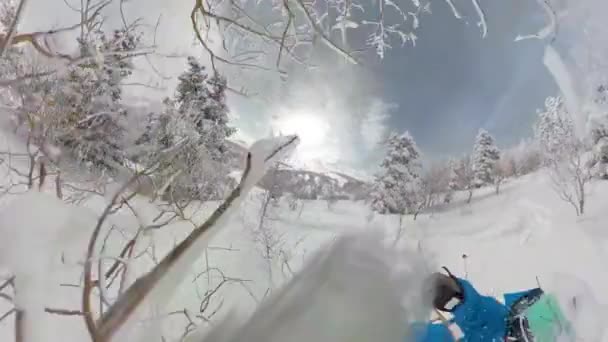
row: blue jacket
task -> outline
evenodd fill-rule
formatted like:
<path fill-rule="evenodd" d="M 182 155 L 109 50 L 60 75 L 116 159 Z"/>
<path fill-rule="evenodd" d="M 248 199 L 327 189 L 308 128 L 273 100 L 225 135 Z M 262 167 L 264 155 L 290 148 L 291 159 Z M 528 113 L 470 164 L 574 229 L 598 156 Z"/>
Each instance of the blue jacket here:
<path fill-rule="evenodd" d="M 463 340 L 466 342 L 503 342 L 506 334 L 506 325 L 509 312 L 508 308 L 492 297 L 480 295 L 467 280 L 458 279 L 460 285 L 464 292 L 464 299 L 463 303 L 457 306 L 453 313 L 454 317 L 453 320 L 460 328 L 465 336 Z"/>
<path fill-rule="evenodd" d="M 506 322 L 509 310 L 506 306 L 500 303 L 492 297 L 480 295 L 468 281 L 457 278 L 458 281 L 464 293 L 464 301 L 456 307 L 452 314 L 454 315 L 452 322 L 457 324 L 465 336 L 460 340 L 463 342 L 503 342 L 506 334 Z M 412 331 L 414 335 L 414 341 L 419 342 L 455 342 L 446 326 L 442 324 L 436 324 L 426 323 L 424 328 L 417 324 L 412 327 Z"/>

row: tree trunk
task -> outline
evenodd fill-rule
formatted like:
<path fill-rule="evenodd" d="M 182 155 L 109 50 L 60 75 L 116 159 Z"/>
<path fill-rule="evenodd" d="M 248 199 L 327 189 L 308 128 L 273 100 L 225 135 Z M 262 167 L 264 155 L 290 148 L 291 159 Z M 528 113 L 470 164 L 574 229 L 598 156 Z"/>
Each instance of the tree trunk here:
<path fill-rule="evenodd" d="M 471 200 L 472 200 L 473 190 L 471 189 L 469 189 L 467 202 L 465 203 L 470 204 Z"/>
<path fill-rule="evenodd" d="M 400 214 L 399 217 L 399 223 L 396 237 L 395 238 L 393 245 L 396 245 L 401 238 L 402 232 L 402 228 L 403 214 Z"/>
<path fill-rule="evenodd" d="M 62 199 L 63 199 L 63 195 L 62 188 L 61 183 L 62 185 L 61 178 L 61 174 L 59 170 L 58 172 L 55 181 L 55 189 L 57 198 Z"/>
<path fill-rule="evenodd" d="M 579 209 L 580 215 L 583 215 L 584 213 L 585 199 L 585 179 L 581 179 L 579 182 L 579 191 L 580 195 L 579 202 Z"/>
<path fill-rule="evenodd" d="M 302 198 L 300 208 L 298 215 L 298 219 L 300 219 L 303 211 L 304 205 L 304 201 Z"/>
<path fill-rule="evenodd" d="M 496 195 L 498 195 L 500 191 L 500 182 L 496 182 L 495 187 L 495 191 Z"/>

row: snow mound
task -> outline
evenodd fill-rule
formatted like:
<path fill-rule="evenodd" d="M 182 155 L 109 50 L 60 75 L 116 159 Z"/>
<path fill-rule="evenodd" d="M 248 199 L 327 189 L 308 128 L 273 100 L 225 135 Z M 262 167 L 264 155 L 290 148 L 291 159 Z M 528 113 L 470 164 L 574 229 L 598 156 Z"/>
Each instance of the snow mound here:
<path fill-rule="evenodd" d="M 276 342 L 283 341 L 300 342 L 317 341 L 321 342 L 362 341 L 402 341 L 407 323 L 423 318 L 425 311 L 419 296 L 421 281 L 425 277 L 426 262 L 416 253 L 407 249 L 397 251 L 384 245 L 380 234 L 363 232 L 342 236 L 318 251 L 295 277 L 266 301 L 247 322 L 238 327 L 233 316 L 225 321 L 212 332 L 205 341 L 238 342 Z M 405 261 L 405 265 L 395 266 L 399 260 Z"/>
<path fill-rule="evenodd" d="M 5 267 L 16 273 L 33 274 L 44 273 L 53 260 L 57 260 L 60 253 L 71 249 L 86 238 L 96 223 L 96 216 L 85 208 L 68 205 L 50 194 L 34 191 L 30 191 L 22 195 L 17 196 L 0 210 L 0 261 L 0 265 Z"/>

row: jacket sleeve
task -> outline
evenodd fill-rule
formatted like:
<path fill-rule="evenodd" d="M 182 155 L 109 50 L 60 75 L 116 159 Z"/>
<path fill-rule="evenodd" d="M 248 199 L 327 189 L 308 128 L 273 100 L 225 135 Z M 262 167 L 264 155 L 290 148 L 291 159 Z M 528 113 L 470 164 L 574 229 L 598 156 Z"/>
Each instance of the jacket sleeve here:
<path fill-rule="evenodd" d="M 468 342 L 484 342 L 503 341 L 506 334 L 506 322 L 508 311 L 505 306 L 492 297 L 480 295 L 467 280 L 458 279 L 464 293 L 464 299 L 462 303 L 456 307 L 453 313 L 454 317 L 453 320 L 460 328 L 464 335 L 464 340 Z"/>

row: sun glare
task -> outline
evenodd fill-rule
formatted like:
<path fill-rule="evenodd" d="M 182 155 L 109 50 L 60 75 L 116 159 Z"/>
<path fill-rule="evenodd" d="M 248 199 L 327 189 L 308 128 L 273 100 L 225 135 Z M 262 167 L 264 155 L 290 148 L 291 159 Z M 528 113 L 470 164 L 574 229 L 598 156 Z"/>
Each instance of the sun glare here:
<path fill-rule="evenodd" d="M 305 147 L 320 146 L 326 141 L 329 129 L 329 124 L 324 119 L 319 116 L 313 114 L 295 113 L 297 114 L 286 115 L 279 118 L 276 122 L 275 126 L 277 133 L 284 134 L 297 134 L 300 138 L 301 142 L 301 146 Z"/>
<path fill-rule="evenodd" d="M 295 157 L 303 162 L 307 162 L 322 159 L 326 159 L 329 149 L 327 145 L 329 142 L 329 134 L 330 128 L 329 124 L 322 116 L 307 112 L 299 112 L 283 115 L 275 120 L 273 127 L 276 134 L 281 134 L 285 135 L 292 134 L 297 134 L 300 139 L 300 143 L 296 151 Z"/>

